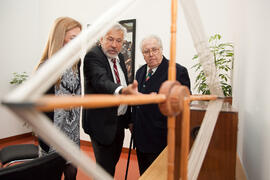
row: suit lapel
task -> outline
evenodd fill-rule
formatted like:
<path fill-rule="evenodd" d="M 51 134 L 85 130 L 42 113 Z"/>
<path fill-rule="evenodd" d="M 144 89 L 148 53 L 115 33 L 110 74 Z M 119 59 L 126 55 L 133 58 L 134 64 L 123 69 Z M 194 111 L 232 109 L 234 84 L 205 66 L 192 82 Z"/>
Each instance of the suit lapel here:
<path fill-rule="evenodd" d="M 141 70 L 143 72 L 139 74 L 137 79 L 138 83 L 138 90 L 141 92 L 145 79 L 147 67 L 148 66 L 144 65 Z"/>
<path fill-rule="evenodd" d="M 163 76 L 165 72 L 167 74 L 168 65 L 167 61 L 164 57 L 164 55 L 161 63 L 158 67 L 155 72 L 146 83 L 149 83 L 153 81 L 156 82 L 154 81 L 159 81 L 159 78 Z"/>
<path fill-rule="evenodd" d="M 96 46 L 96 53 L 98 53 L 100 57 L 102 57 L 103 62 L 105 63 L 108 70 L 109 73 L 110 71 L 109 75 L 112 81 L 114 81 L 112 71 L 106 55 L 105 55 L 100 46 Z M 120 61 L 120 65 L 125 77 L 126 82 L 127 86 L 129 83 L 128 79 L 128 75 L 124 59 L 122 54 L 120 53 L 119 53 L 118 57 Z"/>
<path fill-rule="evenodd" d="M 147 65 L 144 65 L 141 70 L 141 74 L 140 72 L 137 78 L 139 86 L 138 88 L 140 92 L 144 93 L 145 92 L 151 91 L 155 91 L 157 85 L 159 85 L 159 81 L 160 83 L 161 79 L 166 78 L 163 76 L 166 76 L 167 78 L 168 61 L 164 56 L 161 63 L 158 67 L 155 72 L 146 83 L 145 81 L 146 77 Z"/>
<path fill-rule="evenodd" d="M 114 81 L 112 71 L 109 63 L 108 60 L 107 56 L 105 55 L 100 46 L 97 46 L 97 51 L 96 51 L 100 56 L 100 58 L 101 56 L 103 61 L 106 65 L 107 69 L 109 73 L 109 75 L 112 81 Z M 119 54 L 118 57 L 120 61 L 120 65 L 123 72 L 125 76 L 126 83 L 129 84 L 128 82 L 127 71 L 124 61 L 122 54 Z"/>
<path fill-rule="evenodd" d="M 97 53 L 99 57 L 103 57 L 101 58 L 103 62 L 102 63 L 106 65 L 107 72 L 109 72 L 108 74 L 111 80 L 114 81 L 113 76 L 110 65 L 108 61 L 107 57 L 102 50 L 103 49 L 99 46 L 96 46 L 95 52 Z"/>

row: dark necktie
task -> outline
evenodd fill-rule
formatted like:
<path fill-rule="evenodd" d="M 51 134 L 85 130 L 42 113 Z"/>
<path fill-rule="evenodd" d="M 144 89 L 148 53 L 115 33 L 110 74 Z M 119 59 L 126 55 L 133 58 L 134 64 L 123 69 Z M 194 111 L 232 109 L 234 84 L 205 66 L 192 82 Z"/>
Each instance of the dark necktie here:
<path fill-rule="evenodd" d="M 146 77 L 146 81 L 148 81 L 150 78 L 153 72 L 151 68 L 150 70 L 149 68 L 148 73 Z"/>
<path fill-rule="evenodd" d="M 116 63 L 116 59 L 114 58 L 112 59 L 114 72 L 117 84 L 120 84 L 120 80 L 118 71 Z"/>

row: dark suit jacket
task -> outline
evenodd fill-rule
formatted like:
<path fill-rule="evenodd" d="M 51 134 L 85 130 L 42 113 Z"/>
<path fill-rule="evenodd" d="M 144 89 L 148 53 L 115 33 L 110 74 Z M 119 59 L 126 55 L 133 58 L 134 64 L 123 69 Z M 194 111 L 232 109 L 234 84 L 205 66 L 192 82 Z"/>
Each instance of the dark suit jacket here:
<path fill-rule="evenodd" d="M 158 153 L 162 151 L 167 144 L 167 116 L 162 115 L 157 104 L 150 104 L 148 105 L 140 105 L 133 108 L 132 117 L 134 124 L 134 136 L 135 144 L 136 148 L 142 152 L 149 153 L 153 152 Z M 144 94 L 148 94 L 152 92 L 158 92 L 160 87 L 162 83 L 168 79 L 168 66 L 169 62 L 163 55 L 163 60 L 155 72 L 147 82 L 145 82 L 147 68 L 146 64 L 139 69 L 136 73 L 136 79 L 138 82 L 138 91 Z M 176 64 L 176 78 L 182 85 L 186 85 L 190 89 L 190 81 L 187 69 L 179 64 Z"/>
<path fill-rule="evenodd" d="M 111 108 L 84 109 L 82 125 L 85 133 L 89 134 L 92 139 L 102 144 L 107 145 L 111 144 L 114 140 L 117 128 L 117 123 L 122 126 L 126 127 L 130 120 L 130 107 L 125 114 L 118 123 L 117 112 L 117 107 L 109 107 Z M 107 58 L 99 46 L 94 46 L 86 55 L 84 61 L 85 90 L 85 94 L 113 94 L 119 85 L 114 82 L 113 75 Z M 120 64 L 125 76 L 126 81 L 128 85 L 127 70 L 124 61 L 123 56 L 119 53 Z"/>

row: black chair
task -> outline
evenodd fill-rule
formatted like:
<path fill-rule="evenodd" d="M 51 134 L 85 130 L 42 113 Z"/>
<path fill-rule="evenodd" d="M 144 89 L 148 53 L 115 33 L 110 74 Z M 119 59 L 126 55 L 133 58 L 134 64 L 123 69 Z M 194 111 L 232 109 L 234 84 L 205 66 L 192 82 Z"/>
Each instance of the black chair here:
<path fill-rule="evenodd" d="M 1 167 L 6 167 L 12 164 L 17 162 L 21 162 L 25 161 L 32 160 L 38 157 L 38 146 L 37 146 L 33 144 L 21 144 L 17 145 L 12 145 L 5 147 L 0 150 L 0 157 Z"/>
<path fill-rule="evenodd" d="M 36 180 L 34 179 L 43 180 L 60 180 L 64 166 L 66 162 L 60 155 L 56 153 L 53 153 L 46 156 L 43 156 L 30 161 L 29 161 L 15 165 L 3 168 L 0 169 L 0 179 L 3 180 L 7 179 L 8 180 Z"/>

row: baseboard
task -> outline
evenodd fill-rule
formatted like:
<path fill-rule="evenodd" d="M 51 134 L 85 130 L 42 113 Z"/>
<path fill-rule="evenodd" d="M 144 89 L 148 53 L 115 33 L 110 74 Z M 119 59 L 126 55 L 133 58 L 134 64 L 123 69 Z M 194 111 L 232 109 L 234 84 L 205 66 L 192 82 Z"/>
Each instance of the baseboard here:
<path fill-rule="evenodd" d="M 123 147 L 122 150 L 123 153 L 129 153 L 129 148 Z M 135 149 L 131 149 L 131 154 L 136 154 L 136 150 Z"/>
<path fill-rule="evenodd" d="M 1 139 L 0 138 L 0 143 L 4 143 L 8 142 L 22 139 L 30 137 L 34 137 L 35 136 L 31 133 L 33 132 L 28 132 L 30 133 L 26 133 L 22 134 L 9 137 Z"/>
<path fill-rule="evenodd" d="M 88 146 L 92 147 L 92 143 L 89 141 L 84 140 L 80 140 L 80 145 L 83 146 Z"/>

